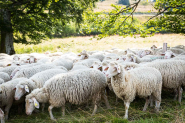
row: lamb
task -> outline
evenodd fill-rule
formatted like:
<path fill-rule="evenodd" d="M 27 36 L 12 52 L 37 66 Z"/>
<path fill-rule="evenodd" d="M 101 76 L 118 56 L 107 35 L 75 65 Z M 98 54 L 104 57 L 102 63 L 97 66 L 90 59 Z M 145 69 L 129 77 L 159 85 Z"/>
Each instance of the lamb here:
<path fill-rule="evenodd" d="M 80 60 L 87 59 L 89 58 L 89 56 L 86 50 L 83 50 L 82 52 L 77 55 Z"/>
<path fill-rule="evenodd" d="M 0 78 L 0 84 L 4 83 L 4 80 Z"/>
<path fill-rule="evenodd" d="M 19 81 L 23 81 L 27 79 L 25 78 L 18 78 L 13 80 L 12 80 L 8 82 L 4 83 L 0 85 L 0 91 L 1 97 L 0 99 L 2 108 L 4 105 L 5 107 L 5 118 L 7 121 L 8 117 L 9 111 L 13 103 L 14 96 L 15 92 L 14 89 L 16 85 L 17 85 Z"/>
<path fill-rule="evenodd" d="M 154 60 L 155 59 L 147 58 L 140 58 L 137 56 L 131 53 L 127 54 L 125 61 L 128 62 L 133 62 L 137 63 L 146 62 L 150 62 Z"/>
<path fill-rule="evenodd" d="M 156 104 L 156 108 L 155 106 L 156 111 L 159 111 L 161 100 L 162 79 L 161 73 L 156 69 L 155 68 L 147 67 L 139 67 L 128 71 L 128 72 L 124 70 L 123 66 L 120 65 L 115 62 L 111 62 L 109 65 L 109 68 L 106 74 L 110 79 L 111 77 L 111 84 L 115 93 L 118 97 L 124 101 L 125 107 L 125 114 L 124 118 L 128 119 L 128 109 L 130 104 L 135 98 L 136 94 L 141 97 L 145 98 L 146 100 L 145 106 L 144 106 L 143 110 L 144 112 L 147 108 L 149 103 L 149 98 L 151 95 L 155 98 Z"/>
<path fill-rule="evenodd" d="M 57 66 L 62 66 L 66 68 L 67 70 L 71 70 L 73 66 L 73 62 L 72 61 L 67 59 L 60 58 L 55 60 L 51 63 Z"/>
<path fill-rule="evenodd" d="M 5 113 L 1 110 L 3 109 L 0 109 L 0 115 L 1 123 L 5 123 L 4 114 Z"/>
<path fill-rule="evenodd" d="M 150 63 L 145 64 L 142 66 L 147 67 L 151 67 L 155 68 L 160 71 L 160 72 L 162 76 L 163 83 L 163 87 L 166 88 L 176 90 L 178 89 L 178 93 L 179 95 L 178 100 L 180 104 L 181 102 L 182 95 L 182 91 L 183 91 L 181 87 L 185 85 L 185 61 L 179 60 L 161 60 L 157 61 L 157 60 Z"/>
<path fill-rule="evenodd" d="M 23 77 L 28 78 L 32 77 L 33 75 L 39 72 L 50 69 L 55 68 L 57 68 L 57 66 L 50 64 L 45 64 L 43 65 L 39 65 L 27 68 L 24 68 L 17 72 L 13 78 L 12 79 Z"/>
<path fill-rule="evenodd" d="M 43 87 L 44 88 L 36 89 L 26 96 L 26 114 L 30 116 L 35 107 L 39 109 L 39 102 L 41 103 L 45 103 L 49 101 L 50 105 L 48 109 L 49 110 L 50 118 L 53 120 L 55 120 L 52 113 L 52 109 L 55 107 L 62 107 L 63 117 L 65 114 L 65 104 L 66 102 L 70 102 L 72 104 L 80 104 L 85 103 L 92 99 L 95 104 L 93 114 L 95 114 L 97 110 L 97 105 L 101 98 L 101 95 L 104 94 L 104 93 L 106 85 L 106 78 L 104 74 L 97 70 L 93 69 L 87 69 L 83 70 L 75 71 L 71 72 L 57 75 L 54 77 L 48 80 Z M 106 104 L 108 105 L 108 102 L 106 96 L 104 95 L 104 99 L 106 100 Z"/>
<path fill-rule="evenodd" d="M 0 72 L 0 78 L 4 80 L 4 82 L 6 82 L 10 80 L 10 76 L 6 73 L 4 72 Z"/>

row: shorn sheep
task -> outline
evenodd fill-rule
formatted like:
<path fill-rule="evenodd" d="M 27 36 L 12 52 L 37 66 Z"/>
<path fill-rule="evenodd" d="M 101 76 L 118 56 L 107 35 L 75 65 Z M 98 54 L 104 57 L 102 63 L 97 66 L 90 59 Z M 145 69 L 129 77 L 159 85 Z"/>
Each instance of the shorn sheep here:
<path fill-rule="evenodd" d="M 57 75 L 47 81 L 43 87 L 44 88 L 36 89 L 26 96 L 26 114 L 30 116 L 35 107 L 39 109 L 39 102 L 42 103 L 46 103 L 49 101 L 50 105 L 48 109 L 49 110 L 50 118 L 53 120 L 55 120 L 52 113 L 52 109 L 55 107 L 62 107 L 62 111 L 64 117 L 65 114 L 65 104 L 66 102 L 70 102 L 72 104 L 79 104 L 86 103 L 90 100 L 93 100 L 94 104 L 94 109 L 93 114 L 95 114 L 97 110 L 97 106 L 100 101 L 102 94 L 107 106 L 109 107 L 108 101 L 106 96 L 105 95 L 105 89 L 107 85 L 106 83 L 106 79 L 105 75 L 101 72 L 97 70 L 93 69 L 87 69 L 83 70 L 75 71 Z"/>
<path fill-rule="evenodd" d="M 124 70 L 123 66 L 122 66 L 115 62 L 111 62 L 109 65 L 108 72 L 107 70 L 106 77 L 107 75 L 110 79 L 111 77 L 111 84 L 115 93 L 118 97 L 124 101 L 125 107 L 125 114 L 124 118 L 128 119 L 128 111 L 130 103 L 134 100 L 136 95 L 146 99 L 146 102 L 144 107 L 143 110 L 144 112 L 147 108 L 149 103 L 149 97 L 152 96 L 153 96 L 156 102 L 156 111 L 159 111 L 161 100 L 162 79 L 161 73 L 156 69 L 155 68 L 147 67 L 139 67 L 128 71 L 128 72 Z"/>

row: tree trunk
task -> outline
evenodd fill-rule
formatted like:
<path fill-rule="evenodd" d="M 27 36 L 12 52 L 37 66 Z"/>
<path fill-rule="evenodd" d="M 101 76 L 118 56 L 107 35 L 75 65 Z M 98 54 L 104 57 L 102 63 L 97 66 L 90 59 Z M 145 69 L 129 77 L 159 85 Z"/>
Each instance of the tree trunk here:
<path fill-rule="evenodd" d="M 1 38 L 1 48 L 2 48 L 6 49 L 2 51 L 4 51 L 8 54 L 10 55 L 15 54 L 15 52 L 13 44 L 13 31 L 11 21 L 11 13 L 7 10 L 3 9 L 2 11 L 3 15 L 3 20 L 6 25 L 7 30 L 3 31 L 5 30 L 1 30 L 1 36 L 4 38 Z"/>
<path fill-rule="evenodd" d="M 5 37 L 6 33 L 1 30 L 1 40 L 0 49 L 0 53 L 6 53 L 5 44 Z"/>

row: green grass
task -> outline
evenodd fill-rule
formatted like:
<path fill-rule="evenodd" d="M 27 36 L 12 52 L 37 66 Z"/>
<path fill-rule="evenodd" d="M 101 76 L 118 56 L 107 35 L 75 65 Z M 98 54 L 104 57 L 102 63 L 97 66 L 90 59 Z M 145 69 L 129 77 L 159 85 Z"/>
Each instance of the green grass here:
<path fill-rule="evenodd" d="M 91 105 L 88 107 L 85 105 L 72 105 L 70 112 L 67 106 L 66 113 L 65 117 L 62 117 L 61 110 L 60 108 L 54 108 L 53 110 L 53 114 L 56 119 L 57 117 L 57 122 L 60 123 L 88 123 L 92 122 L 97 123 L 103 122 L 108 123 L 125 123 L 129 122 L 136 123 L 163 123 L 176 122 L 180 123 L 181 122 L 185 122 L 185 93 L 183 93 L 183 97 L 181 105 L 176 101 L 173 100 L 174 94 L 170 91 L 164 91 L 162 94 L 162 101 L 160 110 L 159 114 L 154 112 L 154 107 L 148 107 L 147 111 L 143 112 L 142 110 L 144 106 L 145 100 L 137 97 L 131 104 L 129 110 L 129 116 L 128 120 L 123 119 L 123 118 L 125 111 L 123 101 L 119 99 L 117 105 L 115 105 L 115 95 L 111 92 L 108 97 L 112 109 L 106 109 L 106 108 L 103 102 L 102 102 L 98 108 L 98 111 L 96 115 L 92 116 L 91 115 L 93 108 Z M 50 120 L 49 114 L 46 107 L 44 112 L 36 113 L 35 113 L 30 116 L 28 116 L 24 113 L 17 115 L 16 109 L 15 105 L 11 111 L 10 116 L 10 120 L 6 123 L 49 123 L 54 122 Z"/>

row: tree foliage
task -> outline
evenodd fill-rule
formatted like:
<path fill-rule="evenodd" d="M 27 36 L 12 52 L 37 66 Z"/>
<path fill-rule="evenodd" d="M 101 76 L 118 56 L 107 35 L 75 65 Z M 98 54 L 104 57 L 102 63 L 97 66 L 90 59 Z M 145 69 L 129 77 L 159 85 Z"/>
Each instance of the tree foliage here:
<path fill-rule="evenodd" d="M 35 44 L 40 43 L 41 39 L 43 39 L 51 35 L 57 26 L 58 30 L 62 31 L 62 27 L 71 21 L 75 22 L 76 23 L 80 23 L 82 20 L 82 14 L 84 10 L 90 7 L 92 7 L 97 0 L 1 0 L 0 3 L 0 9 L 3 10 L 8 10 L 11 14 L 11 21 L 12 29 L 8 28 L 8 22 L 3 21 L 2 13 L 1 11 L 0 18 L 0 30 L 8 32 L 13 32 L 14 40 L 14 42 L 19 43 L 29 44 L 31 43 Z"/>

